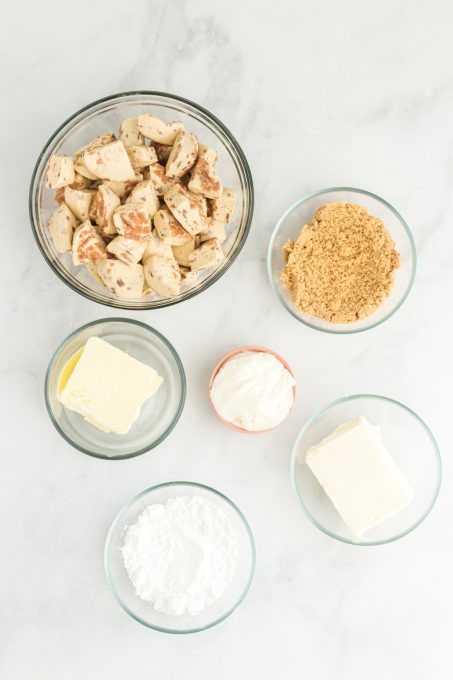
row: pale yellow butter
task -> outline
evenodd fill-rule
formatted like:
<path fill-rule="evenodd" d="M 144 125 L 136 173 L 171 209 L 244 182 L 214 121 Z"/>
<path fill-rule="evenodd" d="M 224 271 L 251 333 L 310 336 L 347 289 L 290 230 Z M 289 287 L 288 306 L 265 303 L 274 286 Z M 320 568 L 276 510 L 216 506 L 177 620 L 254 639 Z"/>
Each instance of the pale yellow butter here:
<path fill-rule="evenodd" d="M 65 376 L 66 381 L 59 397 L 65 407 L 80 414 L 90 424 L 107 433 L 126 434 L 139 415 L 143 405 L 159 388 L 163 380 L 153 368 L 139 361 L 100 338 L 92 337 L 87 342 L 69 377 Z"/>

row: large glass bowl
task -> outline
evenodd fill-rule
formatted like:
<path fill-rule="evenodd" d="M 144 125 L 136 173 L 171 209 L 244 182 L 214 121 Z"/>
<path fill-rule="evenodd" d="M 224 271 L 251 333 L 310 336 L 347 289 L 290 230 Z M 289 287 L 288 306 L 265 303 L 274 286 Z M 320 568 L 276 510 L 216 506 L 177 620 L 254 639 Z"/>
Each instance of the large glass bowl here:
<path fill-rule="evenodd" d="M 306 515 L 316 527 L 331 537 L 346 543 L 357 545 L 379 545 L 399 539 L 413 530 L 427 517 L 437 498 L 440 487 L 442 471 L 439 449 L 432 433 L 420 417 L 407 407 L 395 400 L 375 395 L 353 395 L 333 401 L 312 417 L 303 427 L 293 447 L 291 462 L 291 474 L 294 488 Z M 384 443 L 413 490 L 414 498 L 408 506 L 390 518 L 365 533 L 362 540 L 357 540 L 343 521 L 306 462 L 306 455 L 309 448 L 319 442 L 341 424 L 361 416 L 366 417 L 371 424 L 379 426 Z"/>
<path fill-rule="evenodd" d="M 111 460 L 129 458 L 142 454 L 154 448 L 166 438 L 175 427 L 183 410 L 186 392 L 186 380 L 183 366 L 177 352 L 167 339 L 157 331 L 146 324 L 133 320 L 121 318 L 110 318 L 95 321 L 82 326 L 67 337 L 56 350 L 50 362 L 45 379 L 45 397 L 47 410 L 52 422 L 62 437 L 74 447 L 82 452 L 95 457 Z M 84 420 L 82 416 L 64 407 L 58 397 L 58 385 L 62 369 L 70 358 L 85 345 L 91 336 L 99 337 L 155 369 L 164 380 L 157 392 L 144 403 L 137 419 L 127 434 L 105 433 Z"/>
<path fill-rule="evenodd" d="M 119 512 L 109 531 L 106 542 L 104 556 L 105 571 L 112 593 L 120 605 L 132 618 L 150 628 L 163 632 L 180 634 L 197 632 L 212 627 L 225 619 L 236 609 L 246 596 L 252 581 L 255 567 L 255 548 L 252 532 L 244 516 L 234 503 L 221 493 L 205 485 L 181 481 L 161 484 L 150 488 L 137 495 Z M 223 594 L 217 601 L 196 615 L 187 615 L 173 616 L 156 611 L 151 604 L 141 599 L 137 596 L 126 572 L 121 553 L 127 527 L 135 522 L 139 514 L 150 504 L 162 504 L 176 496 L 195 496 L 205 497 L 221 507 L 236 530 L 238 537 L 238 560 L 232 581 Z"/>
<path fill-rule="evenodd" d="M 229 131 L 216 117 L 200 106 L 181 97 L 159 92 L 142 91 L 123 93 L 103 98 L 88 105 L 71 116 L 56 130 L 44 147 L 37 161 L 31 181 L 29 203 L 31 224 L 36 241 L 45 259 L 57 275 L 71 288 L 87 298 L 112 307 L 135 310 L 158 308 L 174 304 L 190 298 L 206 289 L 221 277 L 237 257 L 248 236 L 253 212 L 253 184 L 250 170 L 245 156 L 236 140 Z M 70 253 L 58 254 L 54 247 L 47 225 L 49 219 L 57 206 L 54 200 L 54 191 L 45 187 L 44 179 L 47 163 L 52 153 L 71 154 L 99 134 L 117 131 L 122 120 L 145 112 L 152 112 L 166 121 L 175 120 L 182 121 L 187 129 L 195 133 L 202 143 L 218 151 L 219 159 L 216 167 L 224 185 L 235 189 L 237 196 L 237 204 L 232 221 L 227 227 L 227 240 L 222 244 L 226 258 L 217 269 L 203 271 L 195 284 L 175 297 L 157 297 L 138 299 L 120 299 L 95 280 L 84 267 L 78 267 L 73 264 Z"/>
<path fill-rule="evenodd" d="M 270 240 L 267 259 L 269 276 L 272 287 L 279 301 L 291 315 L 307 326 L 321 331 L 340 334 L 355 333 L 375 327 L 390 317 L 397 311 L 408 295 L 413 283 L 416 267 L 416 253 L 415 244 L 408 226 L 400 214 L 388 202 L 376 195 L 364 190 L 347 187 L 335 187 L 325 189 L 309 195 L 299 200 L 290 207 L 278 221 Z M 366 318 L 347 324 L 333 323 L 302 312 L 293 304 L 289 290 L 283 284 L 280 277 L 285 265 L 283 246 L 289 240 L 295 240 L 303 226 L 315 215 L 316 211 L 321 205 L 338 201 L 356 204 L 366 207 L 370 215 L 381 219 L 389 232 L 401 257 L 400 269 L 396 270 L 394 284 L 390 295 L 379 308 Z"/>

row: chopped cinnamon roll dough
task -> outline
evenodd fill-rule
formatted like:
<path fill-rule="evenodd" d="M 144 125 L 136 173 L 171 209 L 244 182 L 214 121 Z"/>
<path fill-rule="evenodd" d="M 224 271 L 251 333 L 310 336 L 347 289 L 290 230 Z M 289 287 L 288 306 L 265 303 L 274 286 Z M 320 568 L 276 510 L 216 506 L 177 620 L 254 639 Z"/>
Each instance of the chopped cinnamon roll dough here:
<path fill-rule="evenodd" d="M 58 206 L 49 221 L 49 231 L 57 253 L 72 252 L 74 266 L 85 265 L 94 279 L 111 290 L 119 298 L 134 298 L 150 295 L 173 297 L 180 295 L 181 288 L 194 285 L 201 272 L 220 266 L 225 256 L 222 244 L 227 238 L 225 227 L 231 220 L 236 202 L 236 192 L 230 188 L 224 188 L 215 168 L 218 156 L 216 151 L 200 143 L 196 135 L 185 130 L 181 121 L 166 122 L 148 112 L 122 121 L 118 139 L 110 132 L 98 136 L 77 150 L 73 157 L 55 153 L 49 160 L 46 175 L 46 187 L 55 190 L 55 200 Z"/>

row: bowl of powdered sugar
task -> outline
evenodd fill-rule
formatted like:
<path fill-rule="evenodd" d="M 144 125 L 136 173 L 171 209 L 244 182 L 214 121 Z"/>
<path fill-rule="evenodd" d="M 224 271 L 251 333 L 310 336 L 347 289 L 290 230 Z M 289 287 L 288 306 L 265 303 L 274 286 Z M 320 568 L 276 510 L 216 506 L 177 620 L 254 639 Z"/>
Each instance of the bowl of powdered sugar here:
<path fill-rule="evenodd" d="M 252 582 L 255 560 L 255 551 L 253 537 L 247 521 L 238 508 L 224 495 L 207 486 L 189 482 L 170 482 L 149 488 L 132 499 L 120 512 L 110 528 L 105 547 L 105 566 L 107 578 L 114 596 L 125 611 L 142 624 L 163 632 L 176 633 L 190 633 L 206 629 L 224 620 L 243 600 Z"/>

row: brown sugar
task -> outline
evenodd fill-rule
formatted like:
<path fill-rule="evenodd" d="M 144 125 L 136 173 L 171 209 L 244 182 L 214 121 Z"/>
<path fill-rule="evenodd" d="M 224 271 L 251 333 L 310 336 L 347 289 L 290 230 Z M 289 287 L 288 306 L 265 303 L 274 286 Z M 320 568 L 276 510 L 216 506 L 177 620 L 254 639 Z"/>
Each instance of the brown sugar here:
<path fill-rule="evenodd" d="M 340 202 L 333 202 L 319 207 L 315 215 L 301 230 L 296 240 L 287 242 L 284 247 L 286 266 L 280 278 L 290 292 L 294 304 L 303 312 L 334 323 L 351 323 L 367 317 L 379 307 L 390 294 L 394 280 L 394 272 L 400 265 L 400 256 L 389 233 L 381 220 L 370 215 L 366 209 L 359 205 Z"/>

